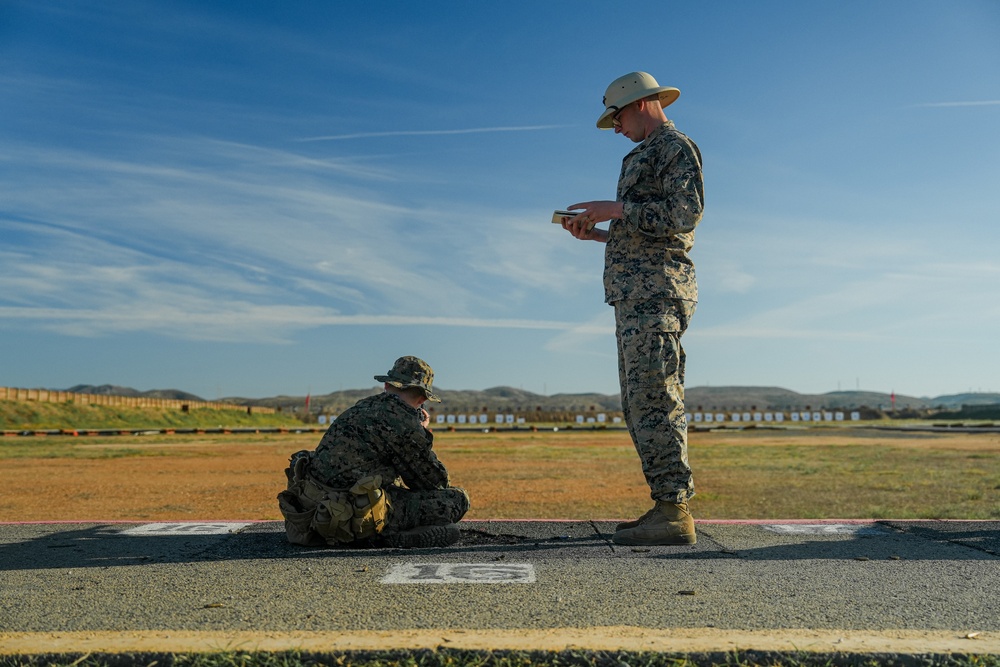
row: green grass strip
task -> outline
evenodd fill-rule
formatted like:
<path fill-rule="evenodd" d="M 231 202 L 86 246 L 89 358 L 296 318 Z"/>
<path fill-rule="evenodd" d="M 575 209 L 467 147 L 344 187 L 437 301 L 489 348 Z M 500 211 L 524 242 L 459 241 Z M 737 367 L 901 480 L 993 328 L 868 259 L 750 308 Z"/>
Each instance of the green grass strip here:
<path fill-rule="evenodd" d="M 892 654 L 761 652 L 683 654 L 568 650 L 564 651 L 498 651 L 439 649 L 435 650 L 324 653 L 274 652 L 234 652 L 179 654 L 147 653 L 100 654 L 44 654 L 28 656 L 0 656 L 0 667 L 650 667 L 1000 667 L 1000 656 L 969 654 Z"/>

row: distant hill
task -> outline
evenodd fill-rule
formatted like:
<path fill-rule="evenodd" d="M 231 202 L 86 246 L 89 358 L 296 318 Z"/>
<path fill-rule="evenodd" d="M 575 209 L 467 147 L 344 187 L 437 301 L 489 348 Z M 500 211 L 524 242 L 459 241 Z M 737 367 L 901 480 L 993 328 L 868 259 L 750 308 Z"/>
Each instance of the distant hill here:
<path fill-rule="evenodd" d="M 771 410 L 807 410 L 867 408 L 876 410 L 913 410 L 954 409 L 966 405 L 1000 405 L 1000 394 L 988 393 L 921 398 L 897 394 L 894 405 L 890 394 L 864 391 L 838 391 L 819 394 L 804 394 L 778 387 L 754 387 L 728 386 L 724 387 L 691 387 L 686 389 L 686 407 L 690 411 Z M 542 395 L 509 387 L 497 387 L 484 390 L 437 390 L 442 402 L 438 409 L 453 412 L 476 410 L 499 411 L 541 410 L 546 411 L 574 410 L 621 411 L 620 395 L 591 393 Z M 364 397 L 381 391 L 380 386 L 365 390 L 350 390 L 310 396 L 310 406 L 313 411 L 321 410 L 337 413 Z M 220 400 L 242 404 L 301 409 L 305 396 L 281 396 L 272 398 L 248 399 L 232 397 Z"/>
<path fill-rule="evenodd" d="M 717 387 L 702 386 L 686 388 L 686 406 L 689 411 L 773 410 L 777 411 L 869 408 L 873 410 L 890 410 L 894 406 L 890 394 L 864 391 L 838 391 L 819 394 L 804 394 L 778 387 L 731 386 Z M 507 386 L 501 386 L 483 390 L 436 390 L 443 403 L 432 405 L 438 410 L 446 412 L 479 411 L 597 411 L 616 412 L 622 410 L 619 394 L 581 393 L 567 393 L 543 395 Z M 932 398 L 895 395 L 895 409 L 903 410 L 959 409 L 963 406 L 981 406 L 1000 405 L 1000 393 L 963 393 Z M 381 391 L 381 385 L 364 389 L 351 389 L 310 396 L 310 411 L 337 414 L 363 398 Z M 205 400 L 192 394 L 172 389 L 141 392 L 131 388 L 111 385 L 78 385 L 64 391 L 104 395 L 137 396 L 197 401 Z M 279 395 L 265 398 L 230 397 L 215 399 L 221 402 L 252 406 L 264 406 L 296 411 L 303 410 L 306 396 Z"/>
<path fill-rule="evenodd" d="M 1000 393 L 963 393 L 959 394 L 940 396 L 931 400 L 933 407 L 960 407 L 964 405 L 969 406 L 996 405 L 1000 405 Z"/>
<path fill-rule="evenodd" d="M 775 410 L 846 409 L 865 407 L 875 409 L 891 409 L 893 404 L 891 395 L 877 392 L 853 391 L 839 391 L 820 394 L 803 394 L 777 387 L 693 387 L 686 390 L 686 406 L 689 411 L 698 411 L 700 405 L 705 411 L 712 410 L 746 409 Z M 934 406 L 933 399 L 919 398 L 897 394 L 895 398 L 895 409 L 926 409 Z"/>
<path fill-rule="evenodd" d="M 443 411 L 533 411 L 590 410 L 615 412 L 622 409 L 619 395 L 607 395 L 594 393 L 541 395 L 510 387 L 497 387 L 484 390 L 434 390 L 443 403 L 430 406 Z M 312 411 L 320 410 L 336 414 L 365 397 L 382 391 L 381 385 L 363 390 L 346 390 L 310 396 L 310 407 Z M 303 408 L 305 396 L 278 396 L 270 398 L 251 399 L 231 397 L 218 400 L 225 402 L 298 410 Z"/>
<path fill-rule="evenodd" d="M 874 409 L 891 410 L 893 406 L 892 395 L 887 393 L 863 391 L 837 391 L 820 394 L 802 394 L 777 387 L 693 387 L 686 390 L 686 404 L 690 411 L 701 405 L 706 409 L 748 408 L 771 409 L 850 409 L 864 407 Z M 1000 393 L 967 393 L 929 398 L 895 394 L 895 409 L 902 410 L 955 409 L 963 406 L 1000 405 Z"/>

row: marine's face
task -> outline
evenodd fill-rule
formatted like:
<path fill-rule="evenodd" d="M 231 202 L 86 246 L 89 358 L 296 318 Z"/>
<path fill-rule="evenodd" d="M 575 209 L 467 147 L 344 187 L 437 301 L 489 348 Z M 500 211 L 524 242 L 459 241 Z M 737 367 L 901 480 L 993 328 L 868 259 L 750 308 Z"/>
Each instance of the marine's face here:
<path fill-rule="evenodd" d="M 638 122 L 637 103 L 636 101 L 625 106 L 612 116 L 612 122 L 616 133 L 621 134 L 633 141 L 637 143 L 642 141 L 646 137 L 642 136 L 638 136 L 641 132 L 641 126 Z"/>

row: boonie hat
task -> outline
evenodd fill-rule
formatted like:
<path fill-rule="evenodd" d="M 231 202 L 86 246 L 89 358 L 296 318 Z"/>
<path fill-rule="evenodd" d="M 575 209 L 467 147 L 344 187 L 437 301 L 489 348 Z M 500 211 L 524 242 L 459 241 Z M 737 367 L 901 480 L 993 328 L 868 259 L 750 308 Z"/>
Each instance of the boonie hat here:
<path fill-rule="evenodd" d="M 441 402 L 432 392 L 432 387 L 434 374 L 430 366 L 422 360 L 413 356 L 405 356 L 397 359 L 392 368 L 386 375 L 377 375 L 373 378 L 379 382 L 388 383 L 398 388 L 403 389 L 411 387 L 420 387 L 429 401 Z"/>
<path fill-rule="evenodd" d="M 650 74 L 643 72 L 631 72 L 613 81 L 606 90 L 603 101 L 606 108 L 597 121 L 597 128 L 602 129 L 613 129 L 613 123 L 612 116 L 629 104 L 657 93 L 662 108 L 674 102 L 680 95 L 679 89 L 666 86 L 660 86 Z"/>

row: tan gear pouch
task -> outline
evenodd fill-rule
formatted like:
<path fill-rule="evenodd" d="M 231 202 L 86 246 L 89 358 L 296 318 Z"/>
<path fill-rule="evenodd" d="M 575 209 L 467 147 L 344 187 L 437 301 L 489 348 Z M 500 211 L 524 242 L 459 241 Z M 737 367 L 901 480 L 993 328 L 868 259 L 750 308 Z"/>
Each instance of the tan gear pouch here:
<path fill-rule="evenodd" d="M 315 504 L 302 496 L 303 479 L 310 460 L 310 452 L 306 450 L 300 450 L 292 455 L 289 460 L 289 466 L 285 470 L 287 481 L 287 489 L 278 494 L 279 509 L 284 519 L 286 536 L 290 543 L 306 546 L 320 546 L 324 544 L 324 540 L 312 530 L 311 525 L 316 511 Z"/>
<path fill-rule="evenodd" d="M 350 528 L 353 516 L 353 508 L 348 494 L 344 492 L 335 492 L 324 498 L 318 503 L 311 527 L 330 544 L 354 542 L 355 536 Z"/>
<path fill-rule="evenodd" d="M 320 546 L 325 542 L 317 533 L 312 530 L 311 526 L 316 510 L 315 506 L 304 510 L 301 506 L 299 497 L 294 492 L 286 490 L 278 494 L 279 509 L 284 518 L 285 531 L 289 543 L 307 546 Z"/>
<path fill-rule="evenodd" d="M 325 544 L 334 545 L 371 537 L 381 532 L 385 526 L 389 508 L 388 497 L 380 487 L 382 479 L 379 475 L 363 478 L 347 491 L 336 489 L 317 482 L 301 470 L 295 469 L 290 476 L 292 480 L 288 490 L 278 494 L 279 507 L 285 520 L 286 535 L 291 543 L 313 546 Z"/>
<path fill-rule="evenodd" d="M 381 488 L 382 479 L 380 475 L 375 475 L 360 479 L 350 490 L 353 497 L 353 516 L 351 522 L 351 530 L 358 539 L 368 538 L 381 533 L 386 524 L 389 508 L 388 496 Z"/>
<path fill-rule="evenodd" d="M 310 522 L 310 529 L 319 535 L 329 544 L 334 545 L 340 543 L 353 541 L 353 535 L 350 530 L 350 522 L 353 515 L 350 505 L 350 498 L 347 492 L 334 489 L 318 482 L 307 475 L 298 483 L 300 499 L 304 507 L 311 508 L 314 512 Z"/>

